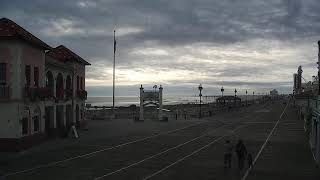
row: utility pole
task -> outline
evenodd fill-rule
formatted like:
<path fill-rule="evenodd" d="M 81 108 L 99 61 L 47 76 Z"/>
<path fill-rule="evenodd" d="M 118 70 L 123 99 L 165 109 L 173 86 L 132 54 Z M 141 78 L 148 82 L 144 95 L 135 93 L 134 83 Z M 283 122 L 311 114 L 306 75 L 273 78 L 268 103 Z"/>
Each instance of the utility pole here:
<path fill-rule="evenodd" d="M 115 31 L 114 29 L 114 49 L 113 64 L 113 105 L 112 107 L 113 111 L 113 115 L 115 115 L 115 58 L 116 46 Z"/>
<path fill-rule="evenodd" d="M 318 95 L 320 95 L 320 41 L 318 41 L 318 49 L 319 47 L 318 54 L 318 63 L 317 61 L 318 67 Z"/>
<path fill-rule="evenodd" d="M 200 101 L 199 108 L 199 118 L 203 117 L 202 116 L 201 108 L 202 100 L 201 101 L 203 87 L 202 87 L 201 83 L 198 88 L 200 93 L 199 94 Z"/>
<path fill-rule="evenodd" d="M 247 92 L 248 94 L 247 89 L 245 93 L 246 93 L 246 107 L 247 105 Z"/>
<path fill-rule="evenodd" d="M 222 96 L 223 98 L 223 94 L 224 90 L 223 85 L 221 89 Z"/>

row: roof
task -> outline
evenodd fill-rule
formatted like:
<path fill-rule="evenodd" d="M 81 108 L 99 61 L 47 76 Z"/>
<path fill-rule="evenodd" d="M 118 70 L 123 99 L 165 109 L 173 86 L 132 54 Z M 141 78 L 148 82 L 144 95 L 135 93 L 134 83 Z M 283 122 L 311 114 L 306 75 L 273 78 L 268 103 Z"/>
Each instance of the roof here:
<path fill-rule="evenodd" d="M 62 45 L 59 46 L 55 48 L 54 48 L 46 53 L 48 55 L 60 61 L 65 62 L 69 61 L 73 61 L 86 65 L 92 65 L 78 55 L 73 52 L 69 49 Z"/>
<path fill-rule="evenodd" d="M 27 42 L 40 47 L 47 50 L 51 49 L 51 47 L 49 45 L 42 41 L 26 30 L 11 20 L 6 18 L 1 18 L 0 21 L 0 38 L 16 38 L 21 39 Z"/>

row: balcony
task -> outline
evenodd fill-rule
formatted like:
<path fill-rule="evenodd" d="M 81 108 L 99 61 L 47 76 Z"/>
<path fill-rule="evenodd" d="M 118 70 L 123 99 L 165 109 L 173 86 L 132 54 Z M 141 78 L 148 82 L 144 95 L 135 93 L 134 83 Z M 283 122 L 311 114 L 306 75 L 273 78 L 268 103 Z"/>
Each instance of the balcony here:
<path fill-rule="evenodd" d="M 43 100 L 54 97 L 53 96 L 53 90 L 49 88 L 45 87 L 25 87 L 24 90 L 24 96 L 25 98 L 29 98 L 31 101 L 42 100 Z"/>
<path fill-rule="evenodd" d="M 5 85 L 0 85 L 0 100 L 5 100 L 10 98 L 10 87 Z"/>
<path fill-rule="evenodd" d="M 64 89 L 57 89 L 56 95 L 56 99 L 59 100 L 63 100 L 64 98 Z"/>
<path fill-rule="evenodd" d="M 66 93 L 66 97 L 67 99 L 71 99 L 73 96 L 73 89 L 66 89 L 65 92 Z"/>
<path fill-rule="evenodd" d="M 42 100 L 50 98 L 54 97 L 53 96 L 53 90 L 51 88 L 45 87 L 41 87 L 43 88 L 36 88 L 35 92 L 37 97 L 41 99 Z"/>
<path fill-rule="evenodd" d="M 77 97 L 81 99 L 82 100 L 86 100 L 87 98 L 87 91 L 83 90 L 78 90 L 77 93 Z"/>

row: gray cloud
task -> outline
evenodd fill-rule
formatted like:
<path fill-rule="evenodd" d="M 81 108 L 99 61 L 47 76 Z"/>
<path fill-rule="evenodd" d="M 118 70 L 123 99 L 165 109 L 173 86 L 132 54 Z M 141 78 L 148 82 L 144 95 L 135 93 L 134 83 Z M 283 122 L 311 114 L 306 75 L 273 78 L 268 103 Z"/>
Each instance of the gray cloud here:
<path fill-rule="evenodd" d="M 320 5 L 317 0 L 249 0 L 245 1 L 239 0 L 167 0 L 161 1 L 139 0 L 99 0 L 95 1 L 79 0 L 52 1 L 44 0 L 21 1 L 17 0 L 1 0 L 0 15 L 13 20 L 53 46 L 63 44 L 91 62 L 93 66 L 88 68 L 87 75 L 88 79 L 101 80 L 110 79 L 112 75 L 102 67 L 111 67 L 112 63 L 113 43 L 112 31 L 116 27 L 118 36 L 117 67 L 120 71 L 131 70 L 137 73 L 145 73 L 152 69 L 158 72 L 168 72 L 178 70 L 196 73 L 202 72 L 207 84 L 236 86 L 243 85 L 254 87 L 288 86 L 292 74 L 300 64 L 308 69 L 312 69 L 316 54 L 313 45 L 307 45 L 316 42 L 320 29 L 320 16 L 319 11 Z M 152 53 L 148 54 L 133 53 L 145 50 L 150 47 L 156 49 L 163 49 L 169 53 L 165 55 Z M 169 84 L 197 83 L 199 79 L 195 76 L 194 80 L 168 80 Z M 208 47 L 208 51 L 215 49 L 215 53 L 205 54 L 208 52 L 197 48 L 198 44 L 204 44 Z M 255 77 L 267 78 L 262 82 Z M 276 80 L 276 76 L 282 76 L 281 80 Z M 136 84 L 140 83 L 138 78 Z"/>

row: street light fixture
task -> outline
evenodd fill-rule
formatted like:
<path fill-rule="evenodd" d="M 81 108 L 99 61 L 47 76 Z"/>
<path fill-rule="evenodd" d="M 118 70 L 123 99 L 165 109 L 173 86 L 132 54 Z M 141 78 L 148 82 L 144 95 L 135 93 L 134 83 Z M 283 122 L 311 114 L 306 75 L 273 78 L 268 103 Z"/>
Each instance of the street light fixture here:
<path fill-rule="evenodd" d="M 155 85 L 153 86 L 154 90 L 154 95 L 153 93 L 154 97 L 154 101 L 156 102 L 156 95 L 157 85 Z"/>
<path fill-rule="evenodd" d="M 201 119 L 201 113 L 202 115 L 201 111 L 201 107 L 202 101 L 201 102 L 202 92 L 203 88 L 201 84 L 200 84 L 198 88 L 200 93 L 199 94 L 200 101 L 199 108 L 200 106 L 199 111 L 199 116 Z"/>
<path fill-rule="evenodd" d="M 246 107 L 247 105 L 247 92 L 248 94 L 247 89 L 245 93 L 246 93 Z"/>
<path fill-rule="evenodd" d="M 223 85 L 221 89 L 222 97 L 223 97 L 224 90 Z"/>
<path fill-rule="evenodd" d="M 254 103 L 254 94 L 255 94 L 253 90 L 253 105 Z"/>

